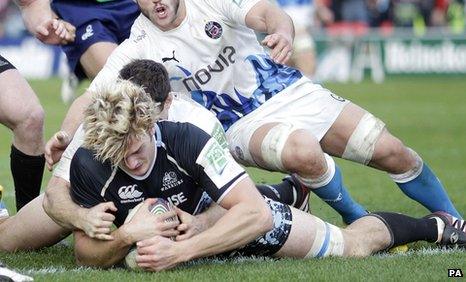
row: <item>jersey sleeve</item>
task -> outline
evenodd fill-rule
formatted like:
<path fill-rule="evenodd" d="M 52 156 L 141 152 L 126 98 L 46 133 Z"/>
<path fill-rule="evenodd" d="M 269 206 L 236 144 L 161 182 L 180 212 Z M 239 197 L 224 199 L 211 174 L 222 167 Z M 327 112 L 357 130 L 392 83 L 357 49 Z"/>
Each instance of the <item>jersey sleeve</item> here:
<path fill-rule="evenodd" d="M 193 177 L 198 186 L 206 191 L 211 198 L 219 204 L 237 183 L 247 176 L 245 170 L 236 162 L 228 151 L 224 150 L 217 140 L 199 128 L 189 123 L 172 123 L 167 125 L 177 128 L 174 130 L 168 130 L 170 133 L 164 142 L 171 147 L 168 153 L 174 154 L 172 157 L 178 162 L 182 169 L 186 170 L 189 175 Z"/>
<path fill-rule="evenodd" d="M 100 164 L 93 158 L 91 151 L 83 148 L 79 148 L 74 155 L 71 162 L 70 173 L 71 197 L 78 205 L 88 208 L 92 207 L 106 200 L 100 195 L 101 189 L 105 183 L 102 183 L 101 178 L 98 173 L 103 171 L 99 167 Z"/>
<path fill-rule="evenodd" d="M 84 139 L 84 130 L 82 124 L 81 124 L 76 131 L 74 135 L 72 140 L 62 155 L 59 162 L 53 171 L 53 175 L 69 182 L 70 182 L 70 171 L 71 161 L 75 153 L 82 144 Z"/>
<path fill-rule="evenodd" d="M 245 25 L 245 19 L 247 14 L 253 6 L 261 0 L 206 0 L 206 2 L 212 6 L 216 10 L 227 19 L 228 23 L 233 25 L 238 24 Z"/>

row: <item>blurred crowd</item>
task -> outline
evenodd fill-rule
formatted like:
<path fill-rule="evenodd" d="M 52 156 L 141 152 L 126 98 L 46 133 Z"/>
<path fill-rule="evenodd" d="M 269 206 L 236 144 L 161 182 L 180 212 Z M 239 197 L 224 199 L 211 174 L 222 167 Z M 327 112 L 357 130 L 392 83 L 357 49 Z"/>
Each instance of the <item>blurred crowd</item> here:
<path fill-rule="evenodd" d="M 284 8 L 311 6 L 313 11 L 312 21 L 311 25 L 315 27 L 324 27 L 343 22 L 361 24 L 370 27 L 390 26 L 399 27 L 409 27 L 418 25 L 422 25 L 428 27 L 441 27 L 448 26 L 457 27 L 465 25 L 465 0 L 277 0 L 277 3 Z"/>
<path fill-rule="evenodd" d="M 18 8 L 12 0 L 0 0 L 0 38 L 4 37 L 13 38 L 20 37 L 28 33 L 23 23 L 20 12 Z"/>
<path fill-rule="evenodd" d="M 314 28 L 327 27 L 342 23 L 355 23 L 369 27 L 448 27 L 454 32 L 463 32 L 465 25 L 465 0 L 274 0 L 280 5 L 285 8 L 292 9 L 302 9 L 303 6 L 307 6 L 312 13 L 301 20 L 308 21 L 308 25 Z M 22 22 L 20 14 L 12 0 L 0 0 L 0 37 L 15 37 L 22 36 L 26 32 Z M 291 12 L 292 17 L 296 20 Z"/>

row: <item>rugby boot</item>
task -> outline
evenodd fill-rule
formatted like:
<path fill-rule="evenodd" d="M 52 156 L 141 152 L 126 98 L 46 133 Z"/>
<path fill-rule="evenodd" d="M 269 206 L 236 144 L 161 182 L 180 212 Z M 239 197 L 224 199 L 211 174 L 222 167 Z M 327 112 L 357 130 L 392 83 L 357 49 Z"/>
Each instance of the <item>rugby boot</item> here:
<path fill-rule="evenodd" d="M 445 223 L 445 227 L 443 231 L 442 237 L 438 244 L 442 246 L 453 247 L 466 248 L 466 225 L 464 220 L 455 217 L 445 212 L 439 211 L 440 212 L 435 212 L 425 217 L 428 218 L 432 218 L 436 217 L 440 219 Z"/>
<path fill-rule="evenodd" d="M 33 278 L 19 273 L 7 268 L 1 263 L 0 264 L 0 281 L 17 282 L 29 281 L 33 281 Z"/>
<path fill-rule="evenodd" d="M 297 175 L 291 174 L 293 175 L 288 175 L 283 178 L 283 181 L 288 181 L 293 189 L 293 202 L 292 206 L 305 212 L 310 213 L 309 202 L 310 189 L 304 186 L 301 182 L 296 176 Z"/>

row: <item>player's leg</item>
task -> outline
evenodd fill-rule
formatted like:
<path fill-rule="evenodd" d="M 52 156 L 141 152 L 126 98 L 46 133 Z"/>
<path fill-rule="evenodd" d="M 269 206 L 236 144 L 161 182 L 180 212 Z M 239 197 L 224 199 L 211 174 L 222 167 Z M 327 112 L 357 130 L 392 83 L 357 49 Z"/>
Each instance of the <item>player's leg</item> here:
<path fill-rule="evenodd" d="M 105 64 L 107 59 L 115 48 L 119 45 L 113 42 L 98 42 L 91 45 L 82 55 L 80 59 L 80 63 L 85 73 L 88 78 L 93 79 L 103 67 Z"/>
<path fill-rule="evenodd" d="M 54 222 L 45 212 L 42 206 L 43 198 L 43 193 L 30 202 L 19 211 L 16 215 L 9 218 L 0 223 L 0 251 L 5 251 L 10 252 L 20 250 L 32 250 L 52 245 L 60 241 L 66 236 L 70 234 L 70 231 L 63 228 Z"/>
<path fill-rule="evenodd" d="M 354 201 L 349 194 L 343 184 L 342 176 L 338 168 L 332 158 L 323 152 L 317 139 L 306 130 L 296 129 L 290 124 L 285 124 L 269 123 L 261 126 L 253 133 L 249 143 L 249 150 L 255 163 L 262 167 L 270 170 L 277 171 L 296 173 L 302 183 L 342 215 L 344 221 L 348 224 L 366 214 L 365 209 Z"/>
<path fill-rule="evenodd" d="M 10 159 L 10 164 L 15 187 L 16 201 L 17 210 L 39 195 L 45 161 L 43 154 L 44 145 L 43 132 L 44 112 L 37 97 L 27 82 L 11 64 L 2 57 L 0 57 L 1 61 L 5 62 L 0 71 L 0 115 L 0 122 L 12 130 L 14 136 L 11 148 Z"/>
<path fill-rule="evenodd" d="M 380 169 L 389 173 L 391 177 L 405 194 L 420 203 L 432 212 L 439 211 L 444 211 L 457 217 L 461 217 L 449 198 L 439 180 L 416 152 L 407 147 L 398 139 L 389 133 L 383 122 L 355 104 L 348 104 L 321 141 L 323 150 L 330 154 L 338 156 Z"/>
<path fill-rule="evenodd" d="M 359 219 L 344 229 L 329 224 L 314 216 L 292 208 L 292 217 L 293 221 L 289 235 L 283 246 L 274 256 L 281 257 L 307 258 L 333 256 L 352 257 L 365 257 L 379 251 L 417 241 L 437 242 L 446 245 L 455 245 L 464 246 L 466 242 L 466 233 L 447 225 L 438 217 L 434 216 L 418 219 L 397 213 L 381 212 L 367 215 Z M 446 237 L 451 237 L 451 233 L 458 237 L 458 241 L 453 243 Z"/>

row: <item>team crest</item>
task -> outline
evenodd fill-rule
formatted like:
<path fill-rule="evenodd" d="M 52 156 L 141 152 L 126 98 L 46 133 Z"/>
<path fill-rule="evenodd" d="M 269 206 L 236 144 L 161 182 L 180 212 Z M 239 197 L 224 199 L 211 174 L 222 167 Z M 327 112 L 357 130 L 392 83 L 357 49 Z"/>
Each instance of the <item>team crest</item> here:
<path fill-rule="evenodd" d="M 217 22 L 213 21 L 209 21 L 205 26 L 205 31 L 207 35 L 208 36 L 213 39 L 217 39 L 221 37 L 223 30 L 221 25 Z"/>
<path fill-rule="evenodd" d="M 238 146 L 237 146 L 234 148 L 235 152 L 236 155 L 239 159 L 244 160 L 244 155 L 240 147 Z"/>

